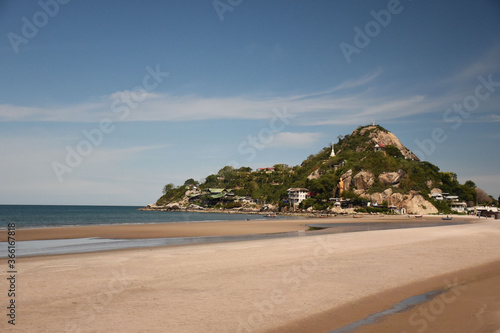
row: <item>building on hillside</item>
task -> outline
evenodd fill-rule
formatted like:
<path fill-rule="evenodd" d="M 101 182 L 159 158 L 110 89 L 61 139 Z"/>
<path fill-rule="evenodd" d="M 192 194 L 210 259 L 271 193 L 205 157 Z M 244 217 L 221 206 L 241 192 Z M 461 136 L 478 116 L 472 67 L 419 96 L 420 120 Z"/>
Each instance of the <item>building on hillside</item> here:
<path fill-rule="evenodd" d="M 445 192 L 441 193 L 437 192 L 433 192 L 432 194 L 431 192 L 431 197 L 435 200 L 441 201 L 445 200 L 446 201 L 456 203 L 454 202 L 459 202 L 459 196 L 454 195 L 450 195 L 450 194 Z"/>
<path fill-rule="evenodd" d="M 288 194 L 289 202 L 294 206 L 299 204 L 308 197 L 309 191 L 310 193 L 309 189 L 305 188 L 290 188 L 287 190 Z"/>
<path fill-rule="evenodd" d="M 203 193 L 206 197 L 207 198 L 211 200 L 230 200 L 234 199 L 235 194 L 233 193 L 231 189 L 219 188 L 208 188 L 208 189 L 203 192 Z"/>
<path fill-rule="evenodd" d="M 199 200 L 201 198 L 202 194 L 201 192 L 194 192 L 196 193 L 192 193 L 188 195 L 188 201 L 191 202 L 196 201 L 194 200 Z"/>
<path fill-rule="evenodd" d="M 224 188 L 208 188 L 207 191 L 209 194 L 216 194 L 225 193 L 229 191 Z"/>
<path fill-rule="evenodd" d="M 335 157 L 335 154 L 334 145 L 332 142 L 331 149 L 330 157 Z"/>
<path fill-rule="evenodd" d="M 235 199 L 235 201 L 243 203 L 248 203 L 250 204 L 255 203 L 255 200 L 250 196 L 236 196 Z"/>
<path fill-rule="evenodd" d="M 274 167 L 266 167 L 262 168 L 258 168 L 257 171 L 263 171 L 267 173 L 275 172 L 274 171 Z"/>
<path fill-rule="evenodd" d="M 432 192 L 434 193 L 431 193 L 431 197 L 435 200 L 440 201 L 444 200 L 443 193 L 436 192 Z"/>
<path fill-rule="evenodd" d="M 457 202 L 459 201 L 459 197 L 455 195 L 451 195 L 447 194 L 446 196 L 443 192 L 443 197 L 446 201 L 451 202 Z"/>
<path fill-rule="evenodd" d="M 380 143 L 376 143 L 374 146 L 374 151 L 384 151 L 386 150 L 386 146 L 384 144 Z"/>

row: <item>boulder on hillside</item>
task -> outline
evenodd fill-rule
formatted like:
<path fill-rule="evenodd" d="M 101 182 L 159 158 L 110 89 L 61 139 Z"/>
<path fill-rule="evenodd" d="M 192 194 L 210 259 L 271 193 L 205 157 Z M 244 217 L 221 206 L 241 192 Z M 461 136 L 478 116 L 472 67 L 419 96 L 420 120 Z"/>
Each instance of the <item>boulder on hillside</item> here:
<path fill-rule="evenodd" d="M 270 204 L 266 204 L 261 207 L 260 211 L 271 211 L 276 212 L 278 211 L 278 207 L 279 206 Z"/>
<path fill-rule="evenodd" d="M 366 194 L 360 195 L 364 198 L 370 201 L 378 204 L 382 204 L 385 200 L 389 205 L 396 206 L 391 202 L 392 190 L 391 188 L 387 189 L 382 192 L 378 192 L 371 194 Z"/>
<path fill-rule="evenodd" d="M 309 180 L 318 179 L 320 178 L 319 168 L 315 169 L 317 170 L 312 171 L 310 175 L 306 178 Z"/>
<path fill-rule="evenodd" d="M 359 190 L 365 190 L 369 188 L 374 183 L 375 179 L 375 178 L 374 174 L 368 171 L 363 170 L 361 171 L 353 177 L 353 185 Z"/>
<path fill-rule="evenodd" d="M 353 173 L 352 169 L 349 169 L 348 171 L 341 175 L 340 179 L 343 181 L 343 190 L 349 190 L 350 188 L 351 183 L 352 179 L 352 173 Z"/>
<path fill-rule="evenodd" d="M 181 207 L 179 203 L 173 202 L 175 203 L 170 203 L 165 206 L 168 210 L 177 210 L 181 209 Z"/>
<path fill-rule="evenodd" d="M 382 173 L 378 176 L 378 180 L 382 183 L 386 185 L 394 185 L 398 183 L 404 174 L 405 173 L 401 170 L 396 171 L 398 172 L 386 172 Z"/>
<path fill-rule="evenodd" d="M 430 194 L 436 193 L 440 193 L 441 195 L 442 191 L 442 190 L 438 188 L 432 188 L 430 192 L 432 193 Z"/>
<path fill-rule="evenodd" d="M 409 214 L 415 214 L 419 215 L 424 214 L 437 214 L 438 210 L 428 201 L 421 195 L 413 191 L 411 191 L 408 199 L 404 200 L 401 204 L 401 208 L 406 208 L 406 212 Z"/>
<path fill-rule="evenodd" d="M 369 200 L 378 204 L 382 204 L 385 200 L 389 206 L 393 206 L 400 210 L 405 208 L 407 214 L 435 214 L 439 211 L 428 201 L 421 195 L 414 191 L 410 191 L 410 194 L 393 193 L 390 188 L 380 193 L 367 194 L 361 195 L 365 198 Z"/>
<path fill-rule="evenodd" d="M 205 210 L 205 208 L 198 205 L 192 204 L 191 204 L 186 208 L 196 210 Z"/>

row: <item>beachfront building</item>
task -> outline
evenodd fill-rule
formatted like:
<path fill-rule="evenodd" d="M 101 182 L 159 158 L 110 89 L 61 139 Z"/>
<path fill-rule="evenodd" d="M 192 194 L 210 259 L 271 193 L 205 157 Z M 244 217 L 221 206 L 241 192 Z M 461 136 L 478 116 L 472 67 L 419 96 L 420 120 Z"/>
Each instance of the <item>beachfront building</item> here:
<path fill-rule="evenodd" d="M 499 209 L 497 207 L 491 206 L 474 206 L 472 207 L 468 207 L 467 210 L 468 213 L 471 214 L 483 215 L 484 216 L 489 215 L 483 213 L 495 213 L 499 212 Z"/>
<path fill-rule="evenodd" d="M 310 191 L 306 188 L 290 188 L 287 190 L 288 194 L 288 198 L 290 203 L 294 206 L 298 205 L 299 204 L 308 197 Z"/>
<path fill-rule="evenodd" d="M 451 210 L 456 211 L 454 212 L 462 213 L 466 211 L 467 205 L 465 202 L 453 202 L 449 204 L 451 205 L 450 206 Z"/>

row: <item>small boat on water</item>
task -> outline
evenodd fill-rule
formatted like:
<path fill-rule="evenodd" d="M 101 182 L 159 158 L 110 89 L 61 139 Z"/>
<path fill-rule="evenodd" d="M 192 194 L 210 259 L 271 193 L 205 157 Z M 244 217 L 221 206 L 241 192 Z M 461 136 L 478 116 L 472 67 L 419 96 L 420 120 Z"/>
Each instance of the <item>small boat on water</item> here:
<path fill-rule="evenodd" d="M 415 218 L 421 218 L 424 216 L 422 215 L 415 215 Z"/>
<path fill-rule="evenodd" d="M 275 218 L 277 215 L 274 213 L 271 213 L 264 215 L 264 217 Z"/>
<path fill-rule="evenodd" d="M 452 220 L 452 217 L 448 216 L 444 217 L 442 217 L 442 220 Z"/>
<path fill-rule="evenodd" d="M 362 215 L 353 215 L 353 218 L 362 218 Z"/>

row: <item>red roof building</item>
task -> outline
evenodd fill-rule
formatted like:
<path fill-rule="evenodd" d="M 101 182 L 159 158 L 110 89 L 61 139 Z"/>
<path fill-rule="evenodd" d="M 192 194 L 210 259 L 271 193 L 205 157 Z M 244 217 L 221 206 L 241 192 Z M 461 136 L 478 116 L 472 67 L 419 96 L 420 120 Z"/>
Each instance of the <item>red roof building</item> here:
<path fill-rule="evenodd" d="M 380 143 L 376 143 L 374 147 L 374 151 L 383 151 L 387 148 L 386 147 L 384 144 Z"/>

